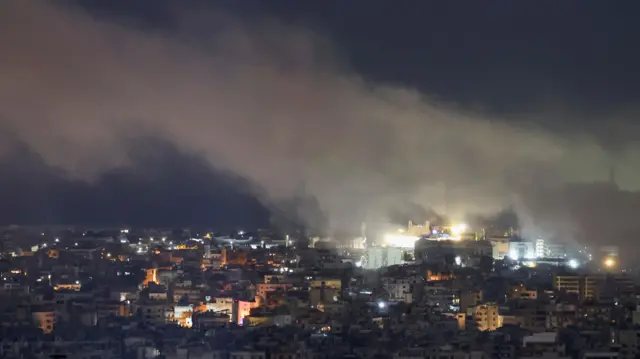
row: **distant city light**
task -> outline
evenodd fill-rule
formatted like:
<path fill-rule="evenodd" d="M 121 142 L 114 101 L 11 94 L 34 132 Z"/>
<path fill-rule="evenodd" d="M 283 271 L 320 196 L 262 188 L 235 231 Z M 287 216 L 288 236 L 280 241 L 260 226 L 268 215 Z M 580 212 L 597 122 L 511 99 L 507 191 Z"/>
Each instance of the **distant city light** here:
<path fill-rule="evenodd" d="M 378 302 L 378 307 L 379 309 L 383 309 L 386 308 L 386 303 L 381 301 L 382 302 Z"/>
<path fill-rule="evenodd" d="M 567 264 L 570 268 L 575 269 L 579 267 L 579 262 L 575 259 L 570 259 L 567 263 Z"/>
<path fill-rule="evenodd" d="M 241 231 L 238 231 L 238 235 L 242 236 L 242 234 L 243 236 L 245 232 L 243 230 L 239 230 Z"/>
<path fill-rule="evenodd" d="M 56 243 L 59 242 L 59 238 L 55 238 L 55 241 Z"/>

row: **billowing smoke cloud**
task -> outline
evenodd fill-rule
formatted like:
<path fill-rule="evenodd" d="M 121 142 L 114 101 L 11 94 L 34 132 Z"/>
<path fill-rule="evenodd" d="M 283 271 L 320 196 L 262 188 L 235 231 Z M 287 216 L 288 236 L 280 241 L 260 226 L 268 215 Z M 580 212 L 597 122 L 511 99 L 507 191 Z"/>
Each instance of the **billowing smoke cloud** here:
<path fill-rule="evenodd" d="M 330 227 L 358 226 L 361 219 L 386 217 L 387 209 L 409 201 L 459 219 L 467 213 L 494 213 L 511 204 L 526 214 L 533 189 L 554 188 L 566 181 L 606 180 L 610 159 L 594 137 L 586 133 L 557 134 L 532 126 L 510 125 L 509 119 L 495 119 L 439 104 L 410 89 L 366 82 L 341 63 L 326 39 L 300 28 L 292 28 L 270 21 L 250 25 L 220 14 L 202 15 L 182 21 L 175 31 L 150 31 L 97 19 L 79 9 L 55 6 L 53 2 L 5 1 L 0 6 L 0 70 L 0 113 L 5 130 L 37 152 L 51 165 L 63 168 L 71 174 L 88 180 L 108 169 L 127 165 L 127 143 L 139 136 L 152 136 L 169 141 L 184 151 L 204 156 L 214 165 L 248 179 L 264 190 L 262 199 L 270 204 L 292 195 L 303 182 L 308 192 L 316 197 Z M 524 225 L 537 226 L 533 213 Z M 630 159 L 634 152 L 625 148 L 621 151 Z M 195 28 L 200 38 L 191 37 Z"/>

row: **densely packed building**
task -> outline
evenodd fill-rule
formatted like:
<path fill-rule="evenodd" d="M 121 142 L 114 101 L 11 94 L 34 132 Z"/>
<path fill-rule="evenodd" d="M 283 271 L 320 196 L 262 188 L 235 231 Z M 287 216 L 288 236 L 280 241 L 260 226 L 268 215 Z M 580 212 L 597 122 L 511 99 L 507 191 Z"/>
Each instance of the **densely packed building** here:
<path fill-rule="evenodd" d="M 461 256 L 440 255 L 371 269 L 360 262 L 368 248 L 323 245 L 319 242 L 261 232 L 223 236 L 208 232 L 121 229 L 113 230 L 43 229 L 5 228 L 0 267 L 0 356 L 4 358 L 48 358 L 53 356 L 82 359 L 113 358 L 302 359 L 371 358 L 415 359 L 608 358 L 632 359 L 640 356 L 640 306 L 635 278 L 618 270 L 576 269 L 561 265 L 522 266 L 515 260 L 494 261 L 479 239 L 477 245 L 466 245 Z"/>

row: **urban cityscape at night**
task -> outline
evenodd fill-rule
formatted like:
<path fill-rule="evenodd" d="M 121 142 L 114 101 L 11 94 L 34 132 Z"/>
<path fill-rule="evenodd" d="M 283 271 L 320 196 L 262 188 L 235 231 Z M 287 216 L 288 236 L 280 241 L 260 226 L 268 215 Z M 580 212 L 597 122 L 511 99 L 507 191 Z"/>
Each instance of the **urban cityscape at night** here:
<path fill-rule="evenodd" d="M 0 359 L 571 359 L 640 359 L 640 202 L 640 127 L 637 119 L 640 96 L 639 2 L 590 0 L 551 2 L 336 0 L 64 0 L 0 0 Z"/>

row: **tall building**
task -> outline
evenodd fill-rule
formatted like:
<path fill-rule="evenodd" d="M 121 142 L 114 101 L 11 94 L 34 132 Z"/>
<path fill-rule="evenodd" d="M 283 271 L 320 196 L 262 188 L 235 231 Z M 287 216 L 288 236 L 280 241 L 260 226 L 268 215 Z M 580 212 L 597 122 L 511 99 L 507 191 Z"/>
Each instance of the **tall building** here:
<path fill-rule="evenodd" d="M 428 221 L 424 223 L 426 224 L 415 224 L 411 221 L 408 222 L 407 233 L 408 235 L 418 237 L 427 236 L 431 235 L 431 229 L 430 222 Z"/>
<path fill-rule="evenodd" d="M 633 279 L 625 275 L 608 275 L 597 274 L 593 275 L 576 275 L 554 276 L 554 286 L 556 290 L 563 291 L 567 293 L 577 295 L 580 300 L 602 299 L 608 299 L 612 300 L 617 294 L 625 295 L 633 293 L 634 287 Z"/>
<path fill-rule="evenodd" d="M 550 243 L 545 246 L 546 248 L 546 253 L 545 257 L 548 258 L 557 258 L 555 259 L 567 257 L 566 256 L 566 246 L 563 244 L 552 244 Z"/>
<path fill-rule="evenodd" d="M 364 268 L 369 269 L 378 269 L 384 267 L 395 265 L 399 265 L 404 263 L 403 259 L 403 255 L 404 251 L 400 248 L 390 247 L 373 247 L 367 249 L 364 264 Z"/>
<path fill-rule="evenodd" d="M 502 318 L 499 314 L 499 307 L 497 303 L 487 303 L 478 306 L 474 308 L 474 320 L 479 330 L 484 331 L 494 331 L 498 328 L 502 326 Z"/>
<path fill-rule="evenodd" d="M 535 249 L 536 257 L 538 258 L 542 258 L 546 257 L 546 255 L 547 249 L 545 244 L 545 240 L 541 238 L 540 238 L 535 241 Z"/>
<path fill-rule="evenodd" d="M 505 256 L 508 256 L 510 243 L 510 238 L 491 238 L 488 239 L 492 246 L 492 256 L 494 260 L 503 260 Z"/>
<path fill-rule="evenodd" d="M 519 260 L 531 259 L 535 259 L 536 255 L 536 250 L 534 242 L 522 241 L 513 241 L 509 243 L 509 251 L 508 255 L 510 259 Z"/>

